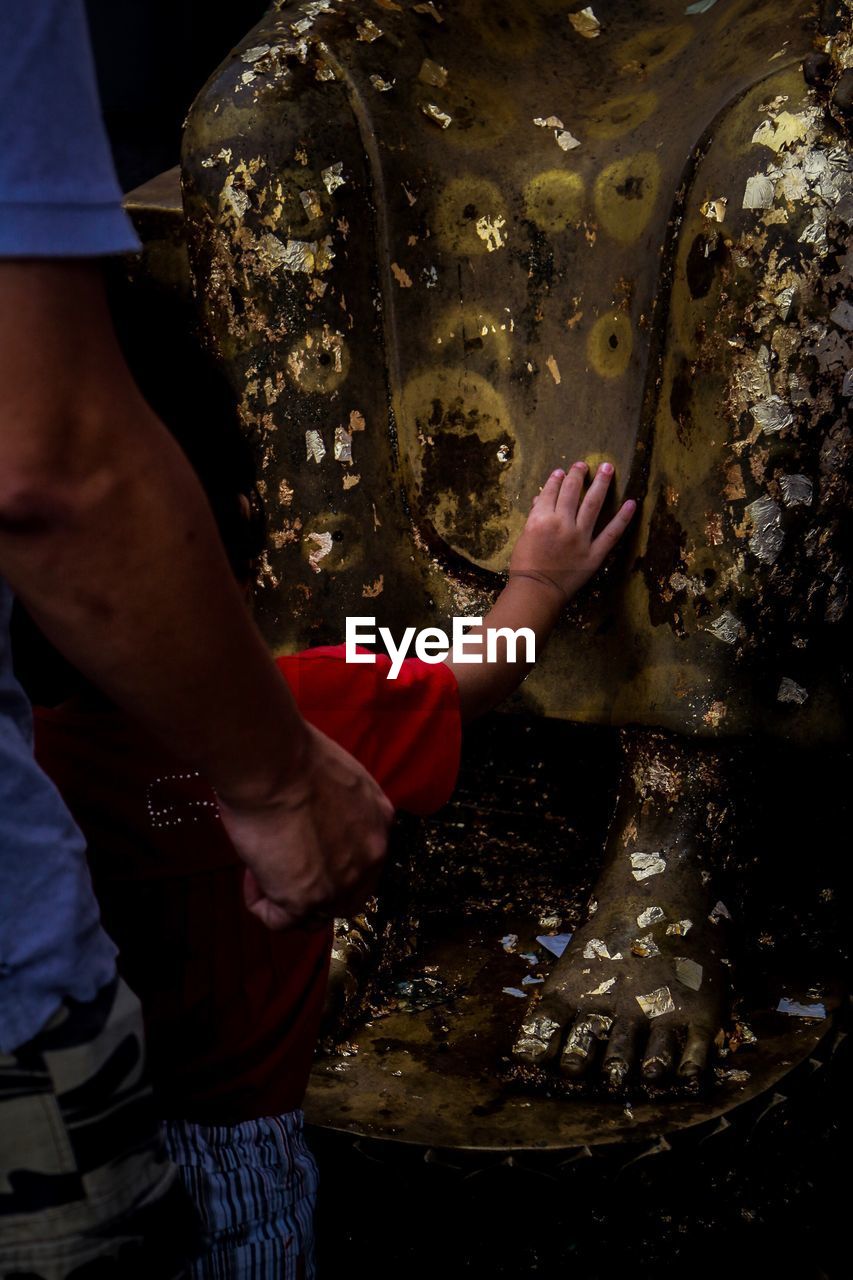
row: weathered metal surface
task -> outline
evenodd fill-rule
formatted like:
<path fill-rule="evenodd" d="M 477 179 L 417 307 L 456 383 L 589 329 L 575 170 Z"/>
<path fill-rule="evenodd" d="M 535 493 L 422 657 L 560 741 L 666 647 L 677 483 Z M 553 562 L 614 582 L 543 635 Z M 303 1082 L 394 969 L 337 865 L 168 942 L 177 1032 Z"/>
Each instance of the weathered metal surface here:
<path fill-rule="evenodd" d="M 843 536 L 850 467 L 847 221 L 853 188 L 848 142 L 798 71 L 814 30 L 793 5 L 728 4 L 691 21 L 619 4 L 594 38 L 567 27 L 556 7 L 459 4 L 441 23 L 428 11 L 330 2 L 273 12 L 213 79 L 193 112 L 185 159 L 189 238 L 197 295 L 211 342 L 234 387 L 262 459 L 274 534 L 260 597 L 262 623 L 274 648 L 339 637 L 345 614 L 370 612 L 390 626 L 483 607 L 537 476 L 596 442 L 644 504 L 633 542 L 594 593 L 578 604 L 520 699 L 528 709 L 580 721 L 644 722 L 711 737 L 758 729 L 806 742 L 840 737 L 837 679 L 847 599 Z M 535 1102 L 516 1090 L 507 1055 L 541 971 L 516 972 L 520 948 L 537 949 L 522 920 L 502 919 L 503 951 L 488 948 L 475 914 L 428 948 L 402 1008 L 357 1030 L 358 1049 L 317 1067 L 308 1111 L 316 1123 L 378 1138 L 486 1150 L 586 1148 L 700 1127 L 776 1085 L 814 1050 L 827 1024 L 756 1011 L 757 1047 L 724 1063 L 712 1092 L 696 1097 L 576 1100 L 571 1082 L 540 1078 Z M 710 952 L 699 943 L 697 910 L 647 918 L 626 947 L 609 946 L 614 903 L 668 881 L 667 841 L 694 843 L 673 799 L 672 817 L 629 873 L 577 957 L 657 970 L 677 951 L 673 980 L 690 993 L 708 989 Z M 146 241 L 146 278 L 186 290 L 174 189 L 137 192 L 130 200 Z M 649 980 L 639 1007 L 662 1027 L 675 985 Z M 567 1048 L 595 1051 L 601 1028 L 579 1020 Z M 831 51 L 837 67 L 848 56 L 843 28 Z M 705 800 L 691 783 L 687 809 Z M 602 1008 L 614 993 L 590 987 Z M 491 899 L 507 897 L 492 878 Z"/>
<path fill-rule="evenodd" d="M 559 1058 L 559 1069 L 577 1078 L 599 1067 L 616 1090 L 641 1071 L 646 1080 L 702 1075 L 718 1028 L 724 1024 L 730 994 L 733 942 L 730 911 L 720 900 L 716 879 L 729 851 L 746 835 L 739 781 L 744 772 L 745 757 L 726 744 L 725 751 L 654 731 L 624 731 L 624 768 L 617 807 L 607 836 L 603 867 L 594 888 L 595 906 L 574 931 L 571 947 L 552 969 L 525 1015 L 517 1053 L 536 1073 Z M 608 1040 L 606 1052 L 599 1055 L 587 1032 L 592 1017 L 595 1040 Z M 544 1033 L 534 1025 L 544 1016 L 548 1029 Z"/>
<path fill-rule="evenodd" d="M 538 481 L 553 465 L 595 452 L 615 460 L 622 489 L 643 499 L 633 538 L 596 589 L 578 603 L 520 696 L 522 705 L 550 716 L 606 723 L 642 722 L 714 737 L 761 729 L 802 741 L 838 738 L 836 658 L 824 656 L 846 613 L 846 578 L 838 538 L 851 461 L 840 396 L 847 349 L 843 269 L 826 257 L 846 235 L 847 142 L 803 83 L 799 65 L 814 43 L 814 12 L 796 0 L 724 3 L 688 16 L 678 0 L 652 5 L 613 2 L 595 39 L 573 28 L 562 4 L 467 0 L 450 7 L 327 2 L 276 4 L 208 83 L 190 115 L 183 158 L 191 257 L 202 314 L 262 456 L 273 538 L 260 595 L 260 620 L 275 649 L 340 636 L 344 615 L 371 612 L 385 626 L 418 625 L 485 606 Z M 811 484 L 812 502 L 786 502 L 793 475 Z M 786 678 L 808 694 L 798 701 L 776 696 Z"/>
<path fill-rule="evenodd" d="M 434 622 L 436 612 L 474 612 L 487 601 L 537 477 L 596 443 L 644 505 L 632 543 L 593 594 L 578 604 L 519 700 L 529 709 L 570 720 L 663 725 L 696 736 L 727 736 L 758 728 L 805 742 L 841 736 L 836 680 L 847 587 L 842 536 L 850 463 L 846 233 L 852 185 L 848 143 L 798 72 L 814 29 L 795 5 L 728 4 L 688 22 L 678 6 L 615 5 L 595 40 L 567 26 L 557 7 L 460 4 L 440 22 L 427 7 L 329 3 L 282 6 L 250 34 L 198 101 L 188 133 L 185 172 L 194 281 L 209 337 L 241 401 L 244 423 L 258 444 L 274 532 L 260 593 L 261 621 L 274 648 L 340 637 L 345 614 L 373 612 L 385 626 Z M 531 988 L 495 964 L 472 925 L 433 954 L 439 972 L 477 991 L 436 1014 L 419 987 L 410 1010 L 358 1031 L 359 1051 L 318 1069 L 311 1105 L 318 1123 L 417 1142 L 502 1148 L 589 1145 L 699 1125 L 771 1087 L 816 1046 L 824 1026 L 759 1014 L 759 1049 L 747 1068 L 729 1066 L 714 1097 L 636 1102 L 630 1117 L 610 1100 L 523 1099 L 494 1068 L 509 1046 L 506 1008 Z M 148 272 L 164 282 L 182 279 L 174 201 L 153 190 L 138 197 L 137 219 L 152 218 Z M 663 920 L 639 930 L 627 954 L 655 962 L 671 930 Z M 707 964 L 682 953 L 677 977 L 692 992 L 707 980 Z M 641 992 L 649 1018 L 665 1017 L 667 984 Z M 632 874 L 638 886 L 666 869 L 642 851 Z M 699 944 L 687 915 L 675 936 L 683 953 Z M 666 838 L 686 835 L 675 818 Z"/>
<path fill-rule="evenodd" d="M 765 1009 L 749 1010 L 746 1020 L 757 1036 L 757 1045 L 740 1049 L 721 1061 L 719 1079 L 703 1095 L 635 1094 L 621 1100 L 577 1086 L 555 1084 L 550 1095 L 532 1095 L 510 1081 L 508 1056 L 524 1003 L 504 991 L 520 982 L 526 965 L 521 955 L 535 944 L 535 926 L 529 920 L 508 918 L 504 923 L 519 935 L 518 952 L 501 956 L 497 930 L 473 919 L 433 940 L 421 953 L 421 966 L 435 966 L 444 995 L 429 1009 L 394 1011 L 360 1026 L 342 1051 L 315 1064 L 306 1104 L 307 1119 L 316 1126 L 384 1140 L 442 1148 L 514 1152 L 571 1150 L 620 1143 L 648 1143 L 650 1134 L 698 1128 L 778 1087 L 787 1075 L 814 1054 L 832 1022 L 791 1017 Z"/>
<path fill-rule="evenodd" d="M 789 1092 L 786 1077 L 816 1046 L 830 1026 L 844 941 L 831 881 L 835 825 L 828 799 L 844 775 L 844 768 L 809 761 L 800 776 L 820 808 L 816 818 L 779 808 L 767 782 L 787 792 L 795 775 L 791 761 L 749 765 L 754 798 L 734 814 L 723 773 L 730 752 L 672 755 L 678 744 L 629 743 L 630 778 L 620 786 L 620 806 L 608 838 L 610 869 L 593 885 L 611 802 L 605 782 L 616 785 L 615 742 L 593 730 L 546 722 L 530 727 L 506 716 L 472 734 L 456 799 L 433 820 L 401 829 L 375 928 L 380 935 L 393 919 L 392 942 L 339 1051 L 316 1065 L 308 1109 L 315 1123 L 377 1138 L 498 1151 L 543 1146 L 556 1154 L 562 1144 L 649 1143 L 651 1133 L 699 1133 L 705 1122 L 769 1091 Z M 678 1005 L 693 998 L 671 956 L 703 965 L 701 992 L 721 980 L 720 965 L 738 958 L 740 1000 L 717 1046 L 709 1074 L 660 1089 L 642 1081 L 645 1034 L 638 1036 L 639 1054 L 620 1082 L 600 1068 L 614 1046 L 592 1043 L 594 1061 L 583 1083 L 560 1072 L 560 1062 L 521 1067 L 511 1053 L 524 1023 L 539 1014 L 568 1029 L 578 1011 L 630 1020 L 631 997 L 668 985 Z M 632 848 L 647 837 L 650 848 L 663 849 L 669 869 L 639 883 L 619 872 Z M 807 1022 L 774 1012 L 783 998 L 822 1004 L 831 1017 Z M 667 1016 L 647 1024 L 709 1023 L 709 1040 L 719 1025 L 718 996 L 684 1018 Z M 570 987 L 589 991 L 615 975 L 618 989 L 595 1001 L 576 1001 Z M 720 860 L 729 864 L 729 880 L 716 890 L 705 870 Z M 530 999 L 556 988 L 562 999 L 530 1008 Z M 719 856 L 734 828 L 742 845 Z M 814 851 L 808 867 L 802 865 L 803 840 Z M 690 1038 L 675 1030 L 679 1053 Z M 671 827 L 665 819 L 668 800 L 675 814 Z"/>
<path fill-rule="evenodd" d="M 142 252 L 139 258 L 127 259 L 131 279 L 146 289 L 161 292 L 167 307 L 192 305 L 191 282 L 180 186 L 180 168 L 176 166 L 128 193 L 124 202 L 142 243 Z"/>

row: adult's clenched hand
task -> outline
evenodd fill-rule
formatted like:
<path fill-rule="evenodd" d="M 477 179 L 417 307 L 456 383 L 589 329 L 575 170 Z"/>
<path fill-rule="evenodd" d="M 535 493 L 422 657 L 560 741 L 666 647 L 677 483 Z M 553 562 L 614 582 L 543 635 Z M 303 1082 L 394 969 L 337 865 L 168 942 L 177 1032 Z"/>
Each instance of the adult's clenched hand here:
<path fill-rule="evenodd" d="M 244 893 L 248 909 L 271 930 L 322 924 L 335 915 L 353 913 L 373 891 L 385 854 L 393 807 L 371 776 L 353 757 L 324 734 L 310 726 L 300 762 L 277 793 L 262 802 L 229 804 L 220 797 L 220 812 L 229 837 L 246 866 Z"/>

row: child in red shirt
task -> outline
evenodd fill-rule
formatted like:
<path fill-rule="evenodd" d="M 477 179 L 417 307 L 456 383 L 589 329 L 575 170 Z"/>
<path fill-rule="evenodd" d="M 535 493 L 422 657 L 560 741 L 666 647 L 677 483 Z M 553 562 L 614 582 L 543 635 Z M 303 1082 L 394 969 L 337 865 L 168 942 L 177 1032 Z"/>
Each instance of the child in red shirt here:
<path fill-rule="evenodd" d="M 248 1275 L 286 1280 L 313 1276 L 312 1221 L 317 1171 L 302 1138 L 301 1107 L 323 1009 L 332 930 L 272 932 L 245 908 L 245 873 L 222 827 L 213 790 L 122 715 L 91 694 L 36 713 L 36 751 L 87 837 L 91 869 L 106 928 L 120 947 L 120 971 L 143 1002 L 152 1076 L 170 1148 L 208 1229 L 209 1249 L 193 1269 L 196 1280 Z M 337 741 L 370 771 L 397 808 L 416 814 L 431 813 L 448 799 L 456 781 L 462 721 L 501 702 L 528 670 L 508 660 L 502 641 L 495 662 L 474 665 L 406 659 L 396 680 L 387 679 L 389 660 L 378 654 L 376 665 L 348 664 L 342 647 L 311 650 L 277 661 L 305 719 Z M 627 526 L 635 504 L 627 503 L 596 539 L 592 535 L 613 471 L 604 463 L 582 499 L 587 467 L 577 462 L 568 473 L 554 471 L 538 496 L 512 556 L 509 581 L 482 627 L 531 628 L 542 645 L 570 596 L 591 576 Z M 234 554 L 234 539 L 251 529 L 258 502 L 244 465 L 242 482 L 220 527 L 237 574 L 249 578 L 246 547 Z M 239 481 L 241 468 L 226 465 L 221 472 Z"/>

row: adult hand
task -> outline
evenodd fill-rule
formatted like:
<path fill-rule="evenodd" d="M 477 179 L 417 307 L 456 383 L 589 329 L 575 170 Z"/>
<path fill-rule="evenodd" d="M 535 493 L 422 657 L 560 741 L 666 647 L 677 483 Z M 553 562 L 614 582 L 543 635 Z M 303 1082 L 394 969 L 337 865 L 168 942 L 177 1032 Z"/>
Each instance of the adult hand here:
<path fill-rule="evenodd" d="M 229 836 L 245 865 L 244 894 L 248 909 L 270 929 L 321 926 L 337 915 L 347 915 L 358 909 L 373 891 L 385 856 L 393 806 L 366 770 L 341 747 L 319 731 L 308 725 L 306 743 L 297 769 L 277 793 L 262 802 L 229 803 L 219 796 L 221 818 Z"/>

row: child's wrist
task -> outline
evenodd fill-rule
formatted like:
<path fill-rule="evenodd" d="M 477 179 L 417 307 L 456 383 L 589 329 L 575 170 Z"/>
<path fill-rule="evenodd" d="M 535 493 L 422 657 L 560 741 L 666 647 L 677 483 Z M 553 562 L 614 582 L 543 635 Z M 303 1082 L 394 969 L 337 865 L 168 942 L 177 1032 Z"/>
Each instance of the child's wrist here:
<path fill-rule="evenodd" d="M 570 601 L 571 595 L 556 579 L 540 571 L 532 570 L 518 570 L 510 569 L 508 575 L 508 586 L 519 580 L 532 583 L 544 589 L 548 596 L 562 607 Z"/>

